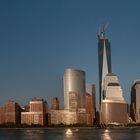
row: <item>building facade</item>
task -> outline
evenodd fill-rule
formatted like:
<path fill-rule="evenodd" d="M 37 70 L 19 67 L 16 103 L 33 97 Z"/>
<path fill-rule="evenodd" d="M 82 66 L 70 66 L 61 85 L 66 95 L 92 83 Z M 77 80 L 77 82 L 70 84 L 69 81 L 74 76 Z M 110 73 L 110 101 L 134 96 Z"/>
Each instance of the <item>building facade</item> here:
<path fill-rule="evenodd" d="M 20 124 L 21 120 L 21 109 L 18 103 L 15 102 L 11 100 L 10 100 L 8 101 L 7 101 L 3 107 L 0 107 L 0 124 L 11 123 L 16 124 Z"/>
<path fill-rule="evenodd" d="M 109 100 L 103 100 L 102 103 L 102 111 L 101 113 L 102 117 L 101 122 L 102 124 L 111 125 L 126 125 L 128 122 L 127 104 L 124 102 Z"/>
<path fill-rule="evenodd" d="M 59 101 L 57 97 L 53 97 L 51 101 L 51 109 L 54 110 L 59 110 Z"/>
<path fill-rule="evenodd" d="M 47 119 L 46 121 L 47 112 L 48 108 L 47 110 L 47 102 L 42 99 L 34 98 L 35 99 L 31 99 L 33 100 L 29 102 L 29 112 L 22 112 L 21 115 L 21 124 L 25 124 L 32 125 L 32 124 L 39 125 L 46 125 L 46 123 Z"/>
<path fill-rule="evenodd" d="M 59 124 L 68 125 L 76 125 L 74 124 L 83 125 L 90 125 L 87 123 L 88 115 L 90 115 L 86 113 L 86 109 L 82 108 L 81 109 L 79 108 L 76 112 L 67 110 L 50 110 L 50 120 L 51 118 L 50 122 L 52 122 L 49 124 L 54 125 L 61 125 Z"/>
<path fill-rule="evenodd" d="M 85 106 L 85 72 L 80 70 L 70 69 L 66 69 L 64 72 L 64 79 L 63 77 L 64 85 L 64 109 L 67 110 L 71 110 L 79 108 L 84 108 Z"/>
<path fill-rule="evenodd" d="M 87 125 L 92 126 L 93 126 L 95 119 L 96 115 L 95 117 L 96 111 L 96 104 L 95 100 L 96 102 L 95 97 L 95 85 L 91 84 L 86 84 L 86 95 L 85 99 L 86 103 L 85 102 L 86 106 L 85 104 L 86 108 L 87 118 Z"/>
<path fill-rule="evenodd" d="M 68 110 L 50 110 L 50 117 L 51 121 L 50 124 L 53 125 L 58 125 L 62 124 L 67 125 L 77 124 L 78 123 L 77 118 L 77 113 L 75 112 L 71 112 Z"/>
<path fill-rule="evenodd" d="M 103 124 L 119 124 L 124 125 L 128 123 L 128 119 L 127 104 L 124 99 L 122 89 L 119 83 L 118 78 L 115 74 L 111 73 L 109 73 L 105 76 L 104 81 L 104 98 L 101 103 L 101 121 L 99 121 Z"/>
<path fill-rule="evenodd" d="M 130 115 L 133 121 L 137 123 L 140 123 L 140 80 L 136 80 L 138 81 L 135 81 L 131 89 L 131 100 L 130 111 Z"/>

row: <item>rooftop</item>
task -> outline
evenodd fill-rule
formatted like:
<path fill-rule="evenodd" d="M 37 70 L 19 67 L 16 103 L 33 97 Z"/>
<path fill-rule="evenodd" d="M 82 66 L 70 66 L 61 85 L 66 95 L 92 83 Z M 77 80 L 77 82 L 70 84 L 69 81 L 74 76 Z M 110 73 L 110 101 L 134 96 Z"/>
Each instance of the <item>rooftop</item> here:
<path fill-rule="evenodd" d="M 105 76 L 115 76 L 117 75 L 113 73 L 109 73 Z"/>

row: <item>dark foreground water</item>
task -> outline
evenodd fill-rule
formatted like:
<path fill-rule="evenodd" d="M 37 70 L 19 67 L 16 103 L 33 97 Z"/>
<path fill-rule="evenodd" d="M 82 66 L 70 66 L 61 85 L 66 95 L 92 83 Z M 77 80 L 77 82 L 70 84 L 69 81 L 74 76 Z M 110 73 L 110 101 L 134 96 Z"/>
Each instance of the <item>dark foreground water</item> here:
<path fill-rule="evenodd" d="M 74 128 L 72 129 L 71 129 L 73 133 L 72 135 L 66 135 L 65 133 L 67 129 L 57 129 L 39 130 L 0 130 L 0 140 L 140 140 L 140 129 L 133 128 L 121 129 L 93 129 L 95 128 L 87 129 L 78 129 Z"/>

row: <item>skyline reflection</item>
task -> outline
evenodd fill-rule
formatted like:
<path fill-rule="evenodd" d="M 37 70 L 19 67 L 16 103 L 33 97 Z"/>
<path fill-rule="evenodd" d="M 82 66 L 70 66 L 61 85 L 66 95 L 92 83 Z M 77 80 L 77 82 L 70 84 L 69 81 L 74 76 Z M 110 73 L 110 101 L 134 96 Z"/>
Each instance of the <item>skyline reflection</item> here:
<path fill-rule="evenodd" d="M 15 130 L 11 129 L 9 130 L 5 129 L 1 129 L 0 132 L 0 140 L 115 140 L 125 139 L 129 140 L 133 139 L 134 140 L 139 140 L 140 136 L 140 129 L 138 128 L 120 128 L 114 129 L 116 128 L 111 129 L 85 128 L 78 128 L 78 130 L 74 128 L 71 128 L 71 129 L 73 133 L 72 135 L 66 135 L 65 133 L 67 129 L 65 128 L 52 128 L 50 129 L 40 129 L 36 130 L 30 129 L 17 129 Z"/>

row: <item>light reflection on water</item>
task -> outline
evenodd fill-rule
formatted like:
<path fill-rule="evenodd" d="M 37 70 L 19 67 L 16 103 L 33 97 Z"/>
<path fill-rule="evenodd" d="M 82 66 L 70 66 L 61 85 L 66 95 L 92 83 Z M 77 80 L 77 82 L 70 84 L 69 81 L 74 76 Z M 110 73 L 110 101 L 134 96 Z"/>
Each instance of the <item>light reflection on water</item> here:
<path fill-rule="evenodd" d="M 66 135 L 65 133 L 67 129 L 57 129 L 31 130 L 0 130 L 0 140 L 121 140 L 119 139 L 126 140 L 139 140 L 140 136 L 140 129 L 128 129 L 130 128 L 124 129 L 103 129 L 85 128 L 77 129 L 73 128 L 72 131 L 73 133 L 70 135 Z"/>
<path fill-rule="evenodd" d="M 105 129 L 104 132 L 101 137 L 102 140 L 112 140 L 111 136 L 110 135 L 110 130 L 109 129 Z"/>

